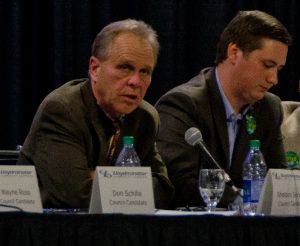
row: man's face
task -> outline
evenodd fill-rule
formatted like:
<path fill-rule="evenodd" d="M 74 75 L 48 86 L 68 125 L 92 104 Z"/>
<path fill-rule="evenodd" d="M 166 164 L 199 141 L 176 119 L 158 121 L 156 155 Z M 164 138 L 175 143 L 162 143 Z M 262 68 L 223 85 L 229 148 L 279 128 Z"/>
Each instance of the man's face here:
<path fill-rule="evenodd" d="M 150 84 L 155 61 L 153 51 L 151 45 L 145 40 L 131 33 L 120 33 L 114 40 L 110 47 L 107 59 L 102 60 L 95 57 L 94 56 L 90 58 L 89 70 L 92 82 L 93 93 L 99 105 L 112 117 L 118 117 L 121 115 L 130 113 L 138 107 L 146 93 L 147 90 Z"/>
<path fill-rule="evenodd" d="M 235 62 L 235 73 L 236 77 L 235 81 L 234 86 L 235 97 L 239 98 L 244 104 L 252 103 L 263 98 L 266 92 L 274 85 L 278 84 L 278 71 L 284 66 L 286 62 L 286 58 L 288 50 L 288 46 L 281 42 L 275 40 L 267 39 L 262 40 L 262 47 L 247 54 L 243 53 L 240 49 L 238 50 Z"/>

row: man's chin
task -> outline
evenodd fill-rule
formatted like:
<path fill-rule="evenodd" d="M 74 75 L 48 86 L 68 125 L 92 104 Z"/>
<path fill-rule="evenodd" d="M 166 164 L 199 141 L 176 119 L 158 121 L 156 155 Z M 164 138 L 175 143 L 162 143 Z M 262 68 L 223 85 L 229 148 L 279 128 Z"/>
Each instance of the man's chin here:
<path fill-rule="evenodd" d="M 253 94 L 251 100 L 252 98 L 252 102 L 250 103 L 255 103 L 255 102 L 260 100 L 263 99 L 266 93 L 264 92 L 258 92 L 260 93 Z"/>
<path fill-rule="evenodd" d="M 257 100 L 256 101 L 260 100 L 264 98 L 266 93 L 261 93 L 263 94 L 259 94 L 257 97 Z"/>
<path fill-rule="evenodd" d="M 120 111 L 120 112 L 122 115 L 127 114 L 129 114 L 133 112 L 138 106 L 139 105 L 135 105 L 135 106 L 126 107 L 121 110 Z"/>

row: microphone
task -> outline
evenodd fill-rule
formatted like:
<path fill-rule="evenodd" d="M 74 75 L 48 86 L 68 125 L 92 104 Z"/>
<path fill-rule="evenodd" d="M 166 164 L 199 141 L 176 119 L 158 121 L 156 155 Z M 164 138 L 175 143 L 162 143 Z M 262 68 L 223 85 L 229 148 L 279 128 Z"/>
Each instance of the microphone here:
<path fill-rule="evenodd" d="M 198 129 L 194 127 L 190 127 L 185 133 L 185 139 L 188 144 L 194 147 L 197 146 L 201 153 L 204 158 L 211 164 L 216 168 L 221 169 L 223 169 L 213 157 L 204 144 L 202 135 L 199 129 Z M 240 196 L 241 196 L 241 194 L 239 190 L 233 183 L 233 182 L 228 174 L 225 171 L 224 179 L 225 177 L 225 182 L 230 186 L 231 186 L 234 191 Z"/>

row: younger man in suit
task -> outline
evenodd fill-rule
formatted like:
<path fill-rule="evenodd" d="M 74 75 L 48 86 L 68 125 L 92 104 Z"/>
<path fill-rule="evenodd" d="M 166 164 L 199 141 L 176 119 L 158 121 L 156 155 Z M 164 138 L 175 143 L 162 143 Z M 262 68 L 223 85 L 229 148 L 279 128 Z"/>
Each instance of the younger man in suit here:
<path fill-rule="evenodd" d="M 280 127 L 283 117 L 280 99 L 276 96 L 267 92 L 270 88 L 278 83 L 278 71 L 285 65 L 288 49 L 291 42 L 290 35 L 284 26 L 275 18 L 266 13 L 259 11 L 240 11 L 232 20 L 223 31 L 219 41 L 216 57 L 216 66 L 203 69 L 199 74 L 188 82 L 173 89 L 160 98 L 156 106 L 161 118 L 161 125 L 159 133 L 158 148 L 167 166 L 170 178 L 175 187 L 175 198 L 173 206 L 198 206 L 203 205 L 198 186 L 199 168 L 214 168 L 205 161 L 196 149 L 185 142 L 185 132 L 191 127 L 196 127 L 201 131 L 204 141 L 212 155 L 231 177 L 236 187 L 242 187 L 242 165 L 247 153 L 250 139 L 260 139 L 262 149 L 268 168 L 280 168 L 285 166 L 285 157 Z M 227 186 L 221 200 L 220 206 L 227 206 L 237 195 Z"/>

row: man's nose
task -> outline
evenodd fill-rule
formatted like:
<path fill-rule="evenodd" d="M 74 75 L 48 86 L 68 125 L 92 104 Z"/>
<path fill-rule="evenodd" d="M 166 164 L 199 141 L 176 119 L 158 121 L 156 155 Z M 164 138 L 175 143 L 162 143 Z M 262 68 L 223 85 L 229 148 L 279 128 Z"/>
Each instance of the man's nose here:
<path fill-rule="evenodd" d="M 137 72 L 136 72 L 132 74 L 132 77 L 131 75 L 128 81 L 128 85 L 131 86 L 138 86 L 142 81 L 142 79 L 139 73 Z"/>
<path fill-rule="evenodd" d="M 275 69 L 274 69 L 270 70 L 270 71 L 267 78 L 267 82 L 273 84 L 271 85 L 276 85 L 278 82 L 278 71 Z"/>

